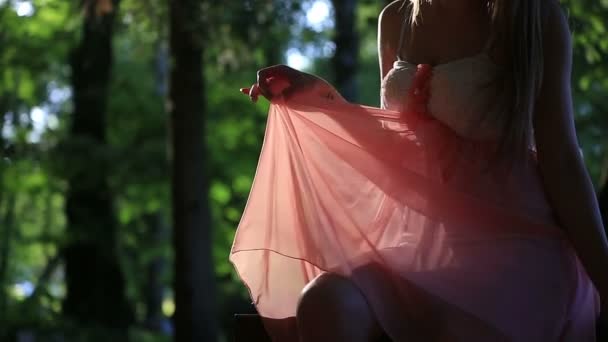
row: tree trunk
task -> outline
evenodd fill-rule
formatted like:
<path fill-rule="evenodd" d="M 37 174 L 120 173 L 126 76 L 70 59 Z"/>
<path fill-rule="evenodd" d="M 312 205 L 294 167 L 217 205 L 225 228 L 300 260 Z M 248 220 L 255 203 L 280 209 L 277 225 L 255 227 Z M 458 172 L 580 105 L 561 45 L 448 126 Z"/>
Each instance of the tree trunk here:
<path fill-rule="evenodd" d="M 8 293 L 6 290 L 6 268 L 5 264 L 8 265 L 8 251 L 10 244 L 9 227 L 4 221 L 4 219 L 0 216 L 0 229 L 1 233 L 0 254 L 0 317 L 6 317 L 6 306 Z M 4 182 L 4 174 L 5 164 L 8 164 L 5 155 L 5 142 L 2 134 L 5 120 L 5 114 L 7 111 L 8 105 L 6 97 L 0 93 L 0 157 L 0 183 L 0 215 L 2 211 L 4 195 L 5 195 Z M 0 327 L 0 335 L 1 337 L 3 332 Z"/>
<path fill-rule="evenodd" d="M 148 232 L 147 237 L 149 238 L 148 245 L 156 250 L 155 255 L 146 265 L 146 279 L 145 288 L 143 289 L 145 302 L 145 319 L 144 324 L 149 329 L 160 332 L 162 331 L 162 324 L 164 319 L 162 311 L 163 291 L 164 290 L 162 278 L 165 273 L 167 266 L 166 258 L 159 254 L 160 247 L 164 241 L 168 238 L 168 228 L 165 224 L 162 212 L 158 211 L 154 213 L 147 214 L 143 217 Z"/>
<path fill-rule="evenodd" d="M 357 91 L 357 79 L 359 44 L 356 28 L 356 0 L 332 0 L 335 17 L 335 32 L 334 41 L 336 48 L 335 53 L 332 59 L 332 64 L 335 75 L 334 79 L 338 91 L 349 101 L 356 101 L 358 96 Z"/>
<path fill-rule="evenodd" d="M 201 24 L 201 0 L 169 0 L 170 12 L 170 48 L 173 62 L 170 77 L 170 84 L 172 159 L 173 243 L 175 259 L 174 285 L 176 310 L 174 316 L 176 341 L 217 341 L 217 331 L 213 264 L 212 260 L 210 218 L 208 199 L 208 187 L 206 173 L 203 167 L 207 155 L 204 143 L 204 122 L 205 94 L 203 78 L 203 42 Z"/>
<path fill-rule="evenodd" d="M 115 15 L 119 0 L 97 0 L 85 2 L 82 38 L 79 45 L 72 51 L 71 60 L 74 110 L 70 128 L 69 157 L 72 162 L 68 169 L 68 180 L 69 188 L 66 195 L 67 242 L 62 251 L 65 263 L 67 294 L 63 304 L 63 313 L 80 322 L 98 324 L 110 330 L 125 333 L 133 318 L 131 310 L 125 295 L 125 284 L 116 253 L 116 237 L 117 223 L 114 216 L 112 197 L 107 182 L 108 171 L 103 152 L 106 146 L 106 109 L 112 59 L 112 36 Z"/>
<path fill-rule="evenodd" d="M 0 293 L 0 317 L 6 317 L 7 307 L 7 299 L 8 293 L 4 291 L 8 284 L 8 277 L 9 259 L 11 252 L 11 245 L 13 238 L 13 233 L 15 230 L 15 209 L 16 195 L 11 193 L 7 196 L 4 213 L 2 213 L 2 208 L 0 205 L 0 228 L 2 228 L 2 233 L 0 243 L 0 289 L 2 290 Z"/>
<path fill-rule="evenodd" d="M 168 266 L 167 258 L 159 252 L 170 234 L 170 230 L 166 222 L 164 213 L 160 209 L 153 212 L 147 213 L 142 217 L 144 223 L 147 231 L 145 244 L 155 251 L 152 259 L 147 261 L 145 266 L 146 280 L 142 291 L 144 295 L 145 309 L 145 314 L 144 325 L 152 331 L 163 332 L 163 324 L 165 320 L 162 310 L 162 306 L 164 290 L 164 285 L 162 279 L 166 272 Z M 167 39 L 163 29 L 165 23 L 159 21 L 157 30 L 159 37 L 155 45 L 156 53 L 154 63 L 154 69 L 156 90 L 156 94 L 163 100 L 167 98 L 169 63 L 169 59 L 167 43 Z"/>

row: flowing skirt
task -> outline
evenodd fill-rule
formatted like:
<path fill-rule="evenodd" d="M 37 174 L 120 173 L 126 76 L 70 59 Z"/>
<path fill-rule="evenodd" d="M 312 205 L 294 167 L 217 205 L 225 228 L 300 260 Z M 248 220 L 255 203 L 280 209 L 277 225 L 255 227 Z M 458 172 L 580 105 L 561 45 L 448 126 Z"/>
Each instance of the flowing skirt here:
<path fill-rule="evenodd" d="M 494 143 L 464 139 L 440 121 L 415 111 L 399 112 L 320 97 L 312 90 L 286 100 L 279 98 L 271 102 L 264 140 L 252 188 L 234 240 L 230 259 L 247 288 L 260 315 L 271 320 L 295 316 L 298 298 L 304 286 L 322 272 L 332 272 L 348 277 L 361 290 L 382 328 L 393 341 L 409 341 L 407 327 L 414 324 L 425 333 L 425 341 L 595 341 L 595 321 L 599 312 L 599 297 L 563 231 L 557 224 L 541 185 L 534 150 L 530 148 L 529 161 L 510 169 L 485 167 Z M 266 328 L 275 341 L 296 341 L 280 330 L 267 323 Z"/>

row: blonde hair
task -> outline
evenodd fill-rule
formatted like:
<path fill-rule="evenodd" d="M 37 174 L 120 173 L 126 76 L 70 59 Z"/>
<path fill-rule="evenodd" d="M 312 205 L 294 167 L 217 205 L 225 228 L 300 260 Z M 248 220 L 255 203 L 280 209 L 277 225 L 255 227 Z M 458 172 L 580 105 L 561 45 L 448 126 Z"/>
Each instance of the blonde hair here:
<path fill-rule="evenodd" d="M 533 115 L 536 99 L 540 90 L 543 73 L 542 17 L 541 0 L 487 0 L 487 7 L 491 20 L 490 49 L 496 48 L 499 43 L 501 48 L 497 51 L 504 51 L 504 59 L 503 72 L 498 80 L 501 84 L 498 104 L 497 110 L 492 112 L 498 122 L 502 124 L 502 132 L 496 153 L 497 159 L 503 161 L 512 160 L 526 161 L 529 148 L 533 147 Z M 409 22 L 414 26 L 420 14 L 421 1 L 431 2 L 433 0 L 405 0 L 404 4 L 408 2 L 411 7 Z"/>

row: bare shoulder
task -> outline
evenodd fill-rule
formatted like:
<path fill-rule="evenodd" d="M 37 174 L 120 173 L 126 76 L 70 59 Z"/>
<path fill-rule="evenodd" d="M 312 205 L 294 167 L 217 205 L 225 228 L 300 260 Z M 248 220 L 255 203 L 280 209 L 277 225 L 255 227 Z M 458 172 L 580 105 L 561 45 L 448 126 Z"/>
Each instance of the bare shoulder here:
<path fill-rule="evenodd" d="M 379 42 L 386 48 L 395 51 L 396 48 L 395 43 L 397 42 L 405 8 L 407 0 L 395 0 L 383 8 L 378 17 L 378 28 Z"/>
<path fill-rule="evenodd" d="M 390 3 L 384 7 L 380 14 L 379 18 L 382 19 L 382 18 L 386 18 L 390 20 L 392 18 L 398 20 L 398 18 L 403 12 L 405 6 L 408 1 L 406 0 L 395 0 Z"/>
<path fill-rule="evenodd" d="M 407 0 L 397 0 L 392 2 L 383 8 L 378 17 L 378 31 L 377 35 L 378 53 L 380 68 L 381 81 L 388 72 L 396 59 L 397 48 L 403 16 Z"/>

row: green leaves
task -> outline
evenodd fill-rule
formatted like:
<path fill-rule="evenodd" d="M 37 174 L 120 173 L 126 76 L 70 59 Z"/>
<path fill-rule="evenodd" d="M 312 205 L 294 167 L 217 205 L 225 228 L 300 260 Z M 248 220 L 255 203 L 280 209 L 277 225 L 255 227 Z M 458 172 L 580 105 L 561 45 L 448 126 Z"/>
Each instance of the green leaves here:
<path fill-rule="evenodd" d="M 568 18 L 573 38 L 573 75 L 572 79 L 576 125 L 580 144 L 583 149 L 586 163 L 596 187 L 603 185 L 606 174 L 604 161 L 608 155 L 608 141 L 605 137 L 608 129 L 608 120 L 604 114 L 608 108 L 608 99 L 605 95 L 608 91 L 608 66 L 606 62 L 608 58 L 608 39 L 606 23 L 608 18 L 608 1 L 572 0 L 562 0 L 562 5 Z"/>
<path fill-rule="evenodd" d="M 116 201 L 114 210 L 119 220 L 120 258 L 126 270 L 130 300 L 139 308 L 145 307 L 144 290 L 148 287 L 147 268 L 153 259 L 171 265 L 170 235 L 171 193 L 169 188 L 167 90 L 169 65 L 167 36 L 168 26 L 166 1 L 122 0 L 114 42 L 114 63 L 108 101 L 107 129 L 108 146 L 100 147 L 94 140 L 77 138 L 64 141 L 65 129 L 70 124 L 70 97 L 60 97 L 58 102 L 49 101 L 49 90 L 66 88 L 69 82 L 68 54 L 79 38 L 82 17 L 79 3 L 60 0 L 35 0 L 33 16 L 20 18 L 7 3 L 0 6 L 0 126 L 5 132 L 0 139 L 0 229 L 11 225 L 9 266 L 6 281 L 0 288 L 11 289 L 15 283 L 27 281 L 37 286 L 41 272 L 69 236 L 65 232 L 66 176 L 81 174 L 84 183 L 90 170 L 107 170 L 109 189 Z M 203 25 L 206 34 L 198 38 L 205 44 L 205 80 L 208 117 L 205 126 L 206 151 L 201 151 L 207 158 L 205 171 L 210 187 L 208 197 L 212 209 L 213 251 L 221 301 L 247 303 L 246 292 L 227 259 L 233 237 L 252 184 L 266 125 L 267 101 L 254 104 L 237 90 L 255 83 L 258 68 L 283 62 L 287 47 L 299 48 L 313 60 L 311 72 L 330 79 L 332 71 L 327 58 L 314 58 L 331 52 L 331 31 L 317 32 L 304 26 L 306 0 L 245 0 L 240 1 L 206 1 L 203 8 L 192 9 L 189 18 L 193 25 Z M 573 34 L 574 51 L 573 86 L 578 136 L 595 183 L 600 184 L 607 175 L 608 143 L 608 96 L 608 0 L 563 0 Z M 379 80 L 376 40 L 377 16 L 381 9 L 381 1 L 362 0 L 358 2 L 356 23 L 360 38 L 359 97 L 362 103 L 379 105 Z M 64 281 L 59 271 L 41 290 L 37 319 L 57 320 L 54 315 L 60 308 L 61 290 Z M 59 120 L 54 129 L 43 131 L 38 142 L 29 138 L 34 126 L 29 114 L 35 106 Z M 17 321 L 22 306 L 11 291 L 8 295 L 11 318 Z M 163 290 L 171 287 L 171 269 L 161 267 L 158 274 Z M 85 163 L 77 161 L 76 155 L 85 157 Z M 140 309 L 138 319 L 142 322 L 144 309 Z M 3 250 L 3 235 L 0 239 L 0 255 Z M 15 219 L 6 223 L 11 211 Z M 162 300 L 170 301 L 167 293 Z"/>

